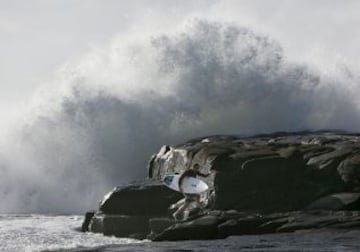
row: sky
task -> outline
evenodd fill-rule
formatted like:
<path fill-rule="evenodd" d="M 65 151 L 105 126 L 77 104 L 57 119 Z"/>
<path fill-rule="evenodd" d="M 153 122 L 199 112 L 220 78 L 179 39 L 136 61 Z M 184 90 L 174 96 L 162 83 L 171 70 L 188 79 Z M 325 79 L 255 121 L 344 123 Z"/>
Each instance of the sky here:
<path fill-rule="evenodd" d="M 61 66 L 84 55 L 93 48 L 107 45 L 115 36 L 151 32 L 155 33 L 174 29 L 190 18 L 204 17 L 208 19 L 230 22 L 245 26 L 278 40 L 284 49 L 287 57 L 296 61 L 315 64 L 325 71 L 332 69 L 335 65 L 344 64 L 348 67 L 358 69 L 360 54 L 358 47 L 360 43 L 360 31 L 358 27 L 360 23 L 360 2 L 356 0 L 318 0 L 312 1 L 262 0 L 217 0 L 202 1 L 174 0 L 135 1 L 93 0 L 30 0 L 26 1 L 14 0 L 0 0 L 0 118 L 3 118 L 4 127 L 14 119 L 22 119 L 23 115 L 31 102 L 34 92 L 40 87 L 47 85 Z"/>

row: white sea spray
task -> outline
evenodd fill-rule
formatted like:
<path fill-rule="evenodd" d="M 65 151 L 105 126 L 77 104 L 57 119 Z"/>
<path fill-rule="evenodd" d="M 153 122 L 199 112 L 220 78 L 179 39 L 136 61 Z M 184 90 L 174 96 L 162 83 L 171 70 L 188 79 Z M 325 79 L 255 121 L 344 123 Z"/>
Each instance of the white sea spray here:
<path fill-rule="evenodd" d="M 359 107 L 357 95 L 358 89 L 356 75 L 338 73 L 337 77 L 326 75 L 310 66 L 296 64 L 287 60 L 279 43 L 248 28 L 230 24 L 199 19 L 190 21 L 173 32 L 130 38 L 119 37 L 103 48 L 91 51 L 79 60 L 65 64 L 52 84 L 41 91 L 33 104 L 35 112 L 29 115 L 30 120 L 6 140 L 2 139 L 0 154 L 0 212 L 79 213 L 97 207 L 97 203 L 105 193 L 118 184 L 146 177 L 146 165 L 149 158 L 164 144 L 175 144 L 190 138 L 215 134 L 249 134 L 283 130 L 332 129 L 359 130 L 360 126 Z"/>

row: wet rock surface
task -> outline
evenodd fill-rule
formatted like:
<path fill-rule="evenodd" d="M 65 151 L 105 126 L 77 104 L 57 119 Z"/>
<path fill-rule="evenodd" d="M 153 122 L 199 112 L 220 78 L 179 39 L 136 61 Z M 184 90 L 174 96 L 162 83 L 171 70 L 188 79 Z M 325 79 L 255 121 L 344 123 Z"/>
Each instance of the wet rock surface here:
<path fill-rule="evenodd" d="M 153 240 L 157 241 L 170 240 L 197 240 L 225 238 L 232 235 L 240 235 L 261 234 L 289 232 L 304 230 L 309 230 L 326 228 L 331 229 L 360 228 L 360 211 L 298 211 L 263 215 L 244 213 L 240 213 L 229 215 L 225 212 L 213 211 L 194 220 L 181 223 L 174 224 L 155 236 L 153 236 Z"/>
<path fill-rule="evenodd" d="M 99 213 L 108 216 L 124 215 L 142 218 L 147 222 L 147 229 L 143 229 L 143 223 L 132 223 L 132 227 L 139 226 L 140 232 L 131 231 L 135 234 L 148 232 L 148 238 L 155 240 L 178 240 L 223 238 L 231 235 L 258 234 L 281 232 L 291 232 L 304 229 L 333 228 L 359 228 L 360 192 L 360 135 L 343 132 L 322 132 L 277 133 L 250 137 L 226 136 L 212 136 L 195 139 L 176 146 L 163 146 L 158 153 L 153 155 L 149 161 L 147 182 L 118 188 L 105 197 L 99 209 Z M 159 183 L 166 174 L 180 173 L 195 163 L 200 163 L 202 173 L 211 173 L 212 175 L 204 179 L 208 184 L 214 198 L 208 206 L 208 213 L 186 222 L 172 223 L 167 207 L 182 197 L 179 193 L 171 191 Z M 105 233 L 107 224 L 94 230 L 90 223 L 89 230 Z M 131 232 L 115 234 L 128 237 Z M 100 214 L 95 214 L 94 218 Z"/>

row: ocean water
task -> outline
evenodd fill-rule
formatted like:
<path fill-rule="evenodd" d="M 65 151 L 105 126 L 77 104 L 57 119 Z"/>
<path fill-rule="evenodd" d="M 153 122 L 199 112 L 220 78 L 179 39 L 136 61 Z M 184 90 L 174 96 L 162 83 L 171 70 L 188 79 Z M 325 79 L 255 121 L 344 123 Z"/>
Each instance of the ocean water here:
<path fill-rule="evenodd" d="M 242 251 L 245 252 L 275 251 L 288 252 L 303 251 L 322 252 L 350 252 L 360 251 L 360 230 L 336 230 L 305 231 L 294 233 L 259 235 L 233 236 L 223 240 L 200 241 L 160 242 L 141 241 L 132 239 L 109 237 L 104 236 L 100 234 L 84 233 L 78 231 L 83 219 L 82 216 L 18 215 L 0 215 L 0 252 L 23 252 L 43 251 L 62 252 L 66 251 L 73 252 L 115 252 L 119 251 L 166 252 L 177 252 L 208 251 L 213 252 L 217 251 L 228 252 Z"/>
<path fill-rule="evenodd" d="M 76 249 L 93 248 L 106 245 L 116 245 L 141 242 L 133 239 L 109 237 L 103 236 L 102 234 L 84 233 L 79 231 L 83 220 L 83 216 L 77 216 L 73 215 L 69 216 L 34 215 L 1 215 L 0 216 L 0 252 L 30 252 L 52 250 L 70 251 Z"/>

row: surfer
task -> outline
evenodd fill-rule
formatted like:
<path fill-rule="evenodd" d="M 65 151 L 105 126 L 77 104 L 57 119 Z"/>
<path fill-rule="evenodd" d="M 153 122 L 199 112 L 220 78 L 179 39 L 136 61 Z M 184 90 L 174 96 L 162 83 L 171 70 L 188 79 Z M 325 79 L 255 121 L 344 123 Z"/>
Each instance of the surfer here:
<path fill-rule="evenodd" d="M 208 177 L 211 173 L 206 174 L 199 172 L 200 166 L 197 162 L 192 167 L 192 169 L 189 169 L 183 172 L 178 181 L 178 186 L 180 190 L 181 193 L 183 193 L 185 200 L 184 204 L 176 211 L 173 215 L 175 219 L 178 219 L 178 216 L 183 216 L 185 211 L 189 206 L 191 203 L 195 202 L 197 207 L 199 207 L 202 211 L 204 208 L 200 201 L 200 194 L 193 194 L 185 193 L 183 192 L 182 183 L 185 178 L 192 177 L 196 178 L 198 176 L 204 177 Z"/>

